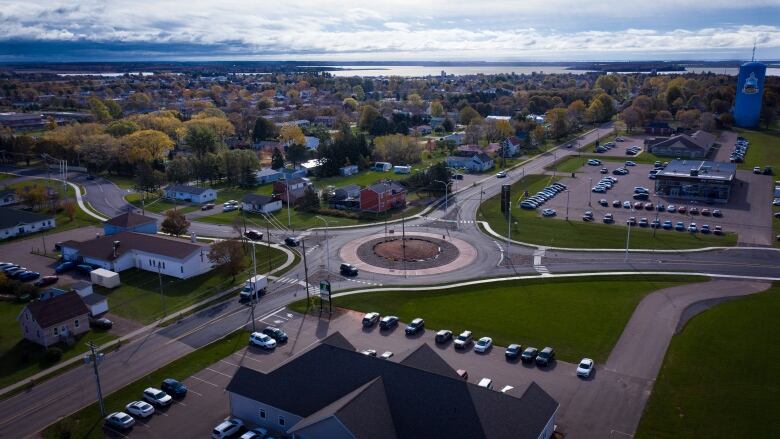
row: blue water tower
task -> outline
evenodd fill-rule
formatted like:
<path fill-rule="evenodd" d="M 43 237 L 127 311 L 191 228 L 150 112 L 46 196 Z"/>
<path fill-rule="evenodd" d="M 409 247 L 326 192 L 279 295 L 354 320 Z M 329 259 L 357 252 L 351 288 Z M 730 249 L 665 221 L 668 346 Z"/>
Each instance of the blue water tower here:
<path fill-rule="evenodd" d="M 764 88 L 764 82 L 766 71 L 766 65 L 759 62 L 751 61 L 740 66 L 739 71 L 735 103 L 733 113 L 736 126 L 749 128 L 758 126 L 760 118 Z"/>

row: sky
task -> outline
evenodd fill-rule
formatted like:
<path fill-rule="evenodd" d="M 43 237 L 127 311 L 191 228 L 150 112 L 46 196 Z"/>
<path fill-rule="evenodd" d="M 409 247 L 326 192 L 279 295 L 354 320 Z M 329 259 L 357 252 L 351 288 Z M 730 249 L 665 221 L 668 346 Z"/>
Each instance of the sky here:
<path fill-rule="evenodd" d="M 221 60 L 304 60 L 337 62 L 360 61 L 564 61 L 687 60 L 750 59 L 753 43 L 757 42 L 757 59 L 780 60 L 780 0 L 599 0 L 590 2 L 571 0 L 359 0 L 193 0 L 181 1 L 159 0 L 0 0 L 0 62 L 54 61 Z"/>

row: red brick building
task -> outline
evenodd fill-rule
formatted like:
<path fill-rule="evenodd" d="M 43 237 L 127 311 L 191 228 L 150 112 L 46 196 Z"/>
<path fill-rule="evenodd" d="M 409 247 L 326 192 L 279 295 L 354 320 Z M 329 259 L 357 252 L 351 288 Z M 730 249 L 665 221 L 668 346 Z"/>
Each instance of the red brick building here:
<path fill-rule="evenodd" d="M 391 209 L 404 207 L 406 204 L 405 195 L 406 197 L 406 189 L 398 183 L 392 182 L 379 182 L 365 188 L 360 191 L 360 209 L 365 211 L 378 212 L 384 212 Z"/>

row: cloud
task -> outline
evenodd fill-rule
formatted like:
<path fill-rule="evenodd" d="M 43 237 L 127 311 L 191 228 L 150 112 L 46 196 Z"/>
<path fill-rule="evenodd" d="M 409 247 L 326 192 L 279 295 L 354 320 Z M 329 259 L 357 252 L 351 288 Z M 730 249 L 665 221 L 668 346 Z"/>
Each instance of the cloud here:
<path fill-rule="evenodd" d="M 117 0 L 42 1 L 0 0 L 0 57 L 25 57 L 22 47 L 36 47 L 36 53 L 44 53 L 47 46 L 64 48 L 75 56 L 88 48 L 91 55 L 103 51 L 113 54 L 145 52 L 161 57 L 209 53 L 216 58 L 227 56 L 326 59 L 564 59 L 590 56 L 600 58 L 655 54 L 696 53 L 732 56 L 752 46 L 757 38 L 764 53 L 780 53 L 780 29 L 771 18 L 780 16 L 780 5 L 777 0 L 746 0 L 739 2 L 720 0 L 657 0 L 653 2 L 634 0 L 604 0 L 594 3 L 567 0 L 483 1 L 438 0 L 418 1 L 299 0 L 272 4 L 247 0 L 217 2 L 202 0 L 139 0 L 124 3 Z M 696 18 L 696 26 L 685 20 Z"/>

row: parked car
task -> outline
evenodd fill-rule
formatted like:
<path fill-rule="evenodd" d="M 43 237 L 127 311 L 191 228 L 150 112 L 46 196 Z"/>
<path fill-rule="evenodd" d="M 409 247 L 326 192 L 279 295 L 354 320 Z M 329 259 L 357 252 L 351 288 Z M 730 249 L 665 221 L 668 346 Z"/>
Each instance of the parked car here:
<path fill-rule="evenodd" d="M 289 246 L 290 247 L 296 247 L 300 245 L 300 240 L 296 237 L 286 237 L 284 241 L 285 245 Z"/>
<path fill-rule="evenodd" d="M 362 320 L 362 326 L 367 328 L 371 327 L 378 322 L 380 317 L 379 313 L 375 312 L 370 312 L 365 314 Z"/>
<path fill-rule="evenodd" d="M 269 437 L 269 433 L 267 429 L 261 427 L 257 427 L 242 434 L 239 439 L 263 439 Z"/>
<path fill-rule="evenodd" d="M 35 287 L 41 287 L 51 285 L 55 283 L 59 280 L 58 276 L 54 275 L 49 275 L 51 276 L 45 276 L 41 278 L 34 282 Z"/>
<path fill-rule="evenodd" d="M 715 226 L 714 225 L 713 234 L 718 235 L 722 235 L 723 231 L 721 226 Z"/>
<path fill-rule="evenodd" d="M 680 206 L 677 208 L 677 212 L 681 214 L 685 214 L 687 210 L 687 207 L 685 206 Z"/>
<path fill-rule="evenodd" d="M 110 414 L 105 418 L 105 422 L 106 426 L 110 427 L 115 429 L 126 430 L 130 428 L 134 425 L 135 421 L 131 416 L 126 413 L 122 412 L 115 412 Z"/>
<path fill-rule="evenodd" d="M 511 344 L 506 348 L 505 353 L 505 358 L 508 360 L 514 360 L 518 359 L 521 354 L 522 350 L 522 349 L 521 345 L 517 344 Z"/>
<path fill-rule="evenodd" d="M 187 386 L 179 381 L 172 378 L 167 378 L 162 381 L 161 386 L 161 390 L 175 397 L 182 397 L 186 395 L 188 390 Z"/>
<path fill-rule="evenodd" d="M 288 335 L 282 330 L 278 328 L 274 327 L 267 327 L 262 330 L 262 333 L 270 337 L 278 343 L 276 344 L 288 342 Z"/>
<path fill-rule="evenodd" d="M 77 266 L 77 263 L 73 261 L 64 261 L 66 262 L 62 262 L 55 267 L 55 273 L 60 274 L 68 271 L 71 270 Z"/>
<path fill-rule="evenodd" d="M 582 217 L 583 221 L 590 222 L 594 221 L 594 216 L 592 211 L 586 211 L 583 215 Z"/>
<path fill-rule="evenodd" d="M 759 166 L 755 166 L 753 169 L 753 173 L 756 174 L 761 174 L 762 172 L 761 168 Z"/>
<path fill-rule="evenodd" d="M 595 366 L 593 360 L 588 358 L 583 358 L 580 362 L 576 370 L 576 375 L 580 377 L 586 378 L 590 377 Z"/>
<path fill-rule="evenodd" d="M 245 231 L 244 236 L 251 240 L 255 241 L 262 240 L 263 238 L 263 233 L 257 230 L 252 229 L 248 229 L 250 230 Z"/>
<path fill-rule="evenodd" d="M 671 204 L 667 206 L 666 210 L 670 213 L 675 213 L 677 210 L 676 206 L 672 204 Z"/>
<path fill-rule="evenodd" d="M 243 426 L 243 422 L 239 419 L 235 418 L 228 418 L 215 427 L 211 434 L 212 439 L 222 439 L 227 438 L 239 432 Z"/>
<path fill-rule="evenodd" d="M 700 229 L 700 232 L 704 234 L 708 234 L 711 233 L 711 230 L 709 225 L 707 224 L 703 224 Z"/>
<path fill-rule="evenodd" d="M 491 389 L 493 388 L 492 381 L 490 378 L 483 378 L 479 381 L 478 386 L 481 387 Z"/>
<path fill-rule="evenodd" d="M 452 339 L 452 331 L 444 329 L 442 329 L 437 332 L 435 336 L 435 342 L 439 344 L 443 344 Z"/>
<path fill-rule="evenodd" d="M 632 161 L 626 161 L 625 164 L 625 166 L 636 166 L 636 162 Z"/>
<path fill-rule="evenodd" d="M 537 348 L 531 347 L 527 347 L 523 352 L 521 355 L 521 361 L 524 363 L 531 363 L 535 361 L 539 352 Z"/>
<path fill-rule="evenodd" d="M 613 200 L 612 202 L 612 206 L 615 207 L 620 207 L 622 206 L 622 202 L 619 200 Z"/>
<path fill-rule="evenodd" d="M 392 357 L 393 356 L 393 352 L 389 351 L 386 351 L 380 355 L 380 358 L 384 359 L 388 359 Z"/>
<path fill-rule="evenodd" d="M 91 265 L 87 264 L 80 264 L 76 266 L 77 271 L 78 271 L 83 274 L 89 274 L 96 268 Z"/>
<path fill-rule="evenodd" d="M 91 327 L 99 329 L 108 330 L 113 327 L 113 322 L 105 317 L 99 318 L 90 318 L 89 323 Z"/>
<path fill-rule="evenodd" d="M 603 223 L 610 224 L 610 223 L 614 223 L 614 218 L 613 214 L 609 213 L 605 213 L 603 219 Z"/>
<path fill-rule="evenodd" d="M 690 223 L 690 225 L 688 227 L 688 231 L 692 233 L 694 233 L 698 232 L 697 224 L 695 223 Z"/>
<path fill-rule="evenodd" d="M 399 319 L 397 316 L 385 316 L 383 317 L 382 317 L 379 323 L 380 330 L 385 330 L 390 329 L 398 325 Z"/>
<path fill-rule="evenodd" d="M 250 336 L 250 343 L 256 346 L 267 349 L 274 349 L 278 343 L 273 339 L 267 335 L 260 332 L 253 332 Z"/>
<path fill-rule="evenodd" d="M 655 219 L 650 223 L 650 227 L 656 229 L 661 227 L 661 224 L 659 220 Z"/>
<path fill-rule="evenodd" d="M 625 201 L 622 203 L 622 207 L 627 209 L 631 209 L 632 206 L 630 202 L 629 201 Z"/>
<path fill-rule="evenodd" d="M 467 381 L 469 376 L 468 377 L 468 372 L 464 369 L 458 369 L 456 372 L 460 378 L 461 378 Z"/>
<path fill-rule="evenodd" d="M 638 221 L 638 225 L 641 227 L 648 227 L 649 225 L 648 219 L 643 217 Z"/>
<path fill-rule="evenodd" d="M 555 216 L 557 212 L 553 209 L 547 208 L 542 211 L 542 216 L 546 217 L 550 217 Z"/>
<path fill-rule="evenodd" d="M 644 207 L 644 203 L 640 202 L 642 201 L 638 201 L 633 203 L 633 208 L 636 210 L 642 210 Z"/>
<path fill-rule="evenodd" d="M 648 202 L 644 204 L 644 209 L 647 210 L 654 210 L 654 206 L 653 203 L 649 202 Z"/>
<path fill-rule="evenodd" d="M 224 203 L 222 208 L 223 212 L 229 212 L 234 211 L 239 209 L 239 205 L 238 204 Z"/>
<path fill-rule="evenodd" d="M 719 209 L 714 209 L 712 212 L 712 216 L 715 217 L 721 217 L 723 216 L 721 210 Z"/>
<path fill-rule="evenodd" d="M 169 406 L 172 402 L 172 397 L 166 393 L 161 390 L 151 387 L 147 387 L 143 392 L 143 399 L 155 406 Z"/>
<path fill-rule="evenodd" d="M 555 353 L 552 347 L 546 347 L 541 350 L 536 358 L 535 362 L 536 362 L 537 366 L 541 366 L 545 367 L 550 365 L 555 359 Z"/>
<path fill-rule="evenodd" d="M 474 347 L 474 351 L 480 353 L 484 353 L 488 351 L 492 346 L 493 340 L 492 342 L 492 338 L 488 337 L 482 337 L 476 342 Z"/>
<path fill-rule="evenodd" d="M 677 222 L 675 226 L 675 230 L 678 231 L 684 231 L 686 228 L 685 224 L 682 222 Z"/>
<path fill-rule="evenodd" d="M 340 271 L 341 275 L 346 276 L 351 276 L 353 277 L 358 275 L 358 268 L 350 264 L 344 263 L 343 262 L 340 266 Z"/>
<path fill-rule="evenodd" d="M 666 230 L 669 230 L 673 228 L 673 224 L 672 221 L 668 220 L 665 220 L 663 223 L 662 228 Z"/>
<path fill-rule="evenodd" d="M 608 174 L 609 172 L 608 168 L 604 167 L 602 169 L 601 167 L 600 173 L 603 174 Z"/>
<path fill-rule="evenodd" d="M 414 318 L 406 327 L 404 332 L 408 335 L 414 335 L 423 330 L 424 328 L 424 319 L 420 318 Z"/>
<path fill-rule="evenodd" d="M 134 401 L 128 404 L 127 404 L 125 408 L 130 415 L 141 418 L 145 418 L 153 414 L 155 411 L 154 407 L 150 404 L 144 401 Z"/>
<path fill-rule="evenodd" d="M 704 216 L 710 216 L 711 214 L 711 212 L 709 208 L 702 208 L 701 211 L 701 215 Z"/>
<path fill-rule="evenodd" d="M 23 282 L 34 280 L 40 277 L 40 273 L 32 271 L 26 271 L 21 273 L 16 276 L 17 279 Z"/>
<path fill-rule="evenodd" d="M 699 215 L 699 209 L 696 207 L 692 207 L 687 211 L 692 215 Z"/>
<path fill-rule="evenodd" d="M 634 226 L 637 224 L 636 217 L 629 217 L 626 222 L 628 226 Z"/>
<path fill-rule="evenodd" d="M 599 166 L 602 164 L 601 160 L 595 159 L 589 159 L 586 163 L 590 166 Z"/>
<path fill-rule="evenodd" d="M 472 332 L 468 330 L 464 330 L 455 340 L 453 344 L 456 349 L 463 349 L 467 347 L 471 343 L 472 339 Z"/>
<path fill-rule="evenodd" d="M 368 349 L 361 351 L 362 354 L 368 356 L 376 357 L 377 355 L 377 351 L 373 349 Z"/>
<path fill-rule="evenodd" d="M 210 210 L 214 209 L 215 205 L 214 203 L 207 203 L 203 205 L 202 204 L 201 209 L 203 211 Z"/>

